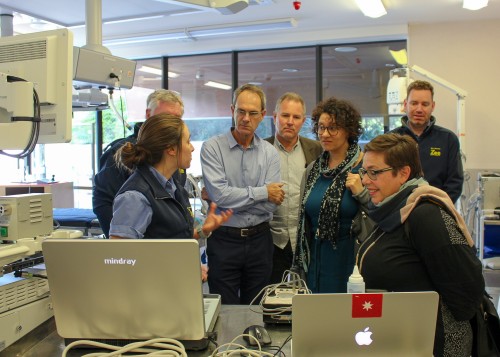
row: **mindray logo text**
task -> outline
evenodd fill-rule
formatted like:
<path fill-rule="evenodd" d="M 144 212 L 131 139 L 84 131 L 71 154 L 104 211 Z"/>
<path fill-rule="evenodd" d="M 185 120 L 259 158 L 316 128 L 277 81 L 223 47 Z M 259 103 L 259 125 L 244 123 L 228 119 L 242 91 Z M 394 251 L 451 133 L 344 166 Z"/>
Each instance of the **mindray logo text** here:
<path fill-rule="evenodd" d="M 104 260 L 104 264 L 107 265 L 130 265 L 134 266 L 137 260 L 136 259 L 118 258 L 105 258 Z"/>

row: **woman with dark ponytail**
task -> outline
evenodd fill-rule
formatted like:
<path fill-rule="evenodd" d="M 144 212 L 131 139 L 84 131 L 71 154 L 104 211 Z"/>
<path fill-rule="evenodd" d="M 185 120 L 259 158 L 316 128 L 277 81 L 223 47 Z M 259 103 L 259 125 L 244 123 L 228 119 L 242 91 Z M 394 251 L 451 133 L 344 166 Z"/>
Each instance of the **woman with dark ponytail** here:
<path fill-rule="evenodd" d="M 141 127 L 136 143 L 127 142 L 116 152 L 115 159 L 118 164 L 133 173 L 120 189 L 115 198 L 113 206 L 113 216 L 110 229 L 110 238 L 203 238 L 208 236 L 232 215 L 232 211 L 228 210 L 219 214 L 215 213 L 216 205 L 212 204 L 204 224 L 194 231 L 194 219 L 187 192 L 182 186 L 172 175 L 179 169 L 187 169 L 190 165 L 194 148 L 190 141 L 190 134 L 188 128 L 180 117 L 169 114 L 159 114 L 149 118 Z"/>

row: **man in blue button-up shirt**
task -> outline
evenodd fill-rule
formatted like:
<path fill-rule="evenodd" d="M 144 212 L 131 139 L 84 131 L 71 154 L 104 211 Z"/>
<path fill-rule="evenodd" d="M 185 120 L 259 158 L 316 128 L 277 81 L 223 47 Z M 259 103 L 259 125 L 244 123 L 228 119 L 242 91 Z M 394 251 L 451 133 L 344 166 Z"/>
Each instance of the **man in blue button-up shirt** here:
<path fill-rule="evenodd" d="M 211 293 L 221 294 L 223 304 L 249 304 L 268 283 L 272 269 L 273 243 L 269 225 L 273 212 L 283 201 L 285 195 L 280 178 L 280 158 L 277 151 L 272 145 L 258 137 L 255 132 L 266 112 L 265 94 L 259 86 L 247 84 L 240 87 L 235 91 L 231 108 L 235 126 L 225 133 L 207 140 L 203 145 L 201 151 L 201 161 L 205 186 L 210 200 L 215 202 L 220 209 L 233 209 L 234 214 L 225 224 L 212 233 L 207 245 L 209 272 L 208 282 Z"/>

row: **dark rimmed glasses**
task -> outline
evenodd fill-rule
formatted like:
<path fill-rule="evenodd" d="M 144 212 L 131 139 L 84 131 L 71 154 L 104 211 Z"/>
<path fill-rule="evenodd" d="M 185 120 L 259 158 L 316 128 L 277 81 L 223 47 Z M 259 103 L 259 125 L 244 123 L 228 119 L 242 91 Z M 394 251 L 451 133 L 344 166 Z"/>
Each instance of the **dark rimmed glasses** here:
<path fill-rule="evenodd" d="M 317 133 L 320 135 L 321 135 L 326 131 L 328 131 L 329 135 L 333 136 L 338 134 L 340 128 L 341 127 L 336 125 L 330 126 L 328 126 L 318 125 L 317 129 Z"/>
<path fill-rule="evenodd" d="M 373 181 L 377 180 L 377 178 L 378 174 L 389 171 L 393 170 L 393 168 L 392 167 L 389 167 L 385 168 L 377 170 L 360 168 L 358 172 L 362 180 L 364 176 L 367 175 L 369 179 Z"/>

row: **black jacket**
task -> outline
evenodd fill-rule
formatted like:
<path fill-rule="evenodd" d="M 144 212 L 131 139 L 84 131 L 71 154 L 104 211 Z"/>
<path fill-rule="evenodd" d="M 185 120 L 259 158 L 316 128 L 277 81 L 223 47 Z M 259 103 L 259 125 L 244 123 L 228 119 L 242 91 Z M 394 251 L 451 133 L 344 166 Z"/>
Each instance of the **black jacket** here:
<path fill-rule="evenodd" d="M 418 205 L 410 214 L 407 220 L 392 231 L 382 234 L 381 228 L 377 229 L 371 238 L 366 240 L 359 249 L 359 260 L 362 264 L 360 272 L 364 279 L 367 289 L 380 289 L 399 292 L 412 291 L 437 291 L 440 296 L 434 350 L 434 356 L 459 356 L 454 351 L 466 346 L 465 332 L 469 325 L 469 321 L 478 309 L 485 288 L 481 265 L 474 248 L 470 247 L 451 215 L 435 203 L 425 202 Z M 464 332 L 460 339 L 453 341 L 453 336 Z"/>

